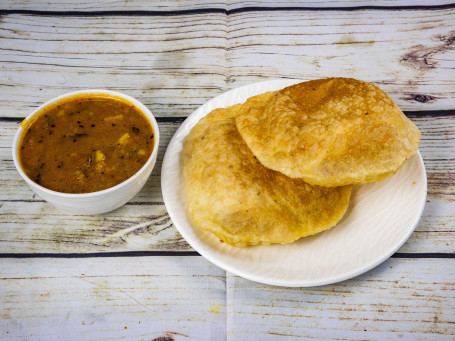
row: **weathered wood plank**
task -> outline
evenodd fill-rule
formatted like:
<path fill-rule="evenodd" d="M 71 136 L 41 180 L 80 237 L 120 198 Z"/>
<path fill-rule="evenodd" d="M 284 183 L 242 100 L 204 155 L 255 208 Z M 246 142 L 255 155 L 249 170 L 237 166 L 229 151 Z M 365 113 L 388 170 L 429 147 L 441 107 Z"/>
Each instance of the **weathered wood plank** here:
<path fill-rule="evenodd" d="M 61 213 L 35 195 L 17 173 L 11 159 L 11 142 L 18 123 L 5 120 L 0 127 L 0 208 L 0 253 L 54 252 L 61 253 L 115 251 L 159 250 L 183 251 L 191 249 L 174 227 L 168 216 L 162 199 L 160 182 L 161 164 L 165 149 L 181 121 L 160 123 L 161 137 L 161 145 L 156 166 L 149 181 L 141 192 L 129 203 L 116 211 L 98 216 L 75 216 Z M 421 220 L 408 242 L 401 248 L 399 252 L 455 252 L 455 128 L 455 116 L 416 116 L 412 118 L 422 132 L 421 151 L 425 162 L 428 175 L 428 201 Z"/>
<path fill-rule="evenodd" d="M 151 340 L 202 340 L 225 339 L 226 309 L 225 272 L 199 257 L 134 257 L 128 258 L 62 259 L 6 259 L 0 263 L 0 338 L 15 340 L 116 340 L 120 339 Z"/>
<path fill-rule="evenodd" d="M 0 323 L 1 337 L 15 339 L 40 339 L 53 340 L 59 337 L 110 340 L 123 338 L 148 339 L 166 335 L 175 339 L 205 340 L 224 339 L 227 330 L 227 340 L 247 340 L 254 336 L 263 340 L 274 340 L 287 337 L 307 339 L 312 338 L 330 340 L 343 336 L 351 340 L 376 339 L 400 339 L 451 340 L 454 334 L 455 306 L 453 299 L 455 292 L 453 259 L 391 259 L 363 276 L 334 285 L 306 289 L 273 287 L 259 284 L 228 274 L 225 283 L 224 272 L 201 257 L 121 257 L 117 258 L 56 259 L 5 259 L 0 264 L 0 300 L 1 304 Z"/>
<path fill-rule="evenodd" d="M 251 0 L 247 1 L 243 0 L 232 0 L 228 1 L 228 9 L 232 10 L 247 7 L 264 7 L 268 8 L 285 7 L 293 7 L 302 8 L 300 7 L 321 9 L 326 8 L 347 8 L 367 6 L 386 7 L 417 6 L 434 6 L 451 4 L 451 1 L 441 1 L 443 0 L 432 1 L 431 4 L 422 0 L 415 1 L 403 0 L 382 0 L 378 1 L 354 0 L 342 0 L 320 1 L 316 0 L 310 1 L 293 0 L 289 1 L 257 0 Z"/>
<path fill-rule="evenodd" d="M 0 200 L 11 200 L 16 201 L 20 200 L 27 201 L 34 201 L 41 200 L 28 187 L 17 172 L 12 161 L 12 151 L 11 147 L 14 136 L 19 125 L 19 122 L 4 121 L 0 123 L 0 158 L 1 162 L 0 167 Z M 144 203 L 149 204 L 163 204 L 160 183 L 161 169 L 162 161 L 167 145 L 175 132 L 181 124 L 182 120 L 176 120 L 172 122 L 159 123 L 160 133 L 160 140 L 157 161 L 150 178 L 140 193 L 133 199 L 135 203 L 140 204 Z"/>
<path fill-rule="evenodd" d="M 213 13 L 209 15 L 154 16 L 86 17 L 80 16 L 64 18 L 49 16 L 17 15 L 5 15 L 0 22 L 0 51 L 2 66 L 0 77 L 0 103 L 3 107 L 2 116 L 24 117 L 44 101 L 69 91 L 91 88 L 104 88 L 124 92 L 139 99 L 158 116 L 186 116 L 202 103 L 224 91 L 226 86 L 225 44 L 226 18 L 224 14 Z"/>
<path fill-rule="evenodd" d="M 227 281 L 227 329 L 232 340 L 248 340 L 252 338 L 264 340 L 312 339 L 335 340 L 345 339 L 356 340 L 452 340 L 455 333 L 455 308 L 454 259 L 389 259 L 387 262 L 360 277 L 334 285 L 307 289 L 285 289 L 262 285 L 228 274 Z"/>
<path fill-rule="evenodd" d="M 6 0 L 2 2 L 0 9 L 7 10 L 67 11 L 72 10 L 91 12 L 98 11 L 158 11 L 177 11 L 204 9 L 220 9 L 233 10 L 248 7 L 261 7 L 265 8 L 286 7 L 322 8 L 333 7 L 345 7 L 349 8 L 363 6 L 384 6 L 388 7 L 401 6 L 433 6 L 451 4 L 451 2 L 442 0 L 432 1 L 431 4 L 424 0 L 415 1 L 403 0 L 387 0 L 377 1 L 355 0 L 309 1 L 302 2 L 301 0 L 285 1 L 258 0 L 254 1 L 235 0 L 227 1 L 178 0 L 167 1 L 127 0 L 115 0 L 99 2 L 87 1 L 63 1 L 35 0 L 31 2 L 28 0 Z"/>
<path fill-rule="evenodd" d="M 58 212 L 49 205 L 42 202 L 28 203 L 30 202 L 16 203 L 3 202 L 1 210 L 0 224 L 2 228 L 0 234 L 0 253 L 74 253 L 128 251 L 186 251 L 192 249 L 176 230 L 168 216 L 165 207 L 160 205 L 147 206 L 127 205 L 113 212 L 98 216 L 73 216 Z M 455 253 L 454 219 L 453 210 L 453 205 L 445 202 L 430 201 L 418 226 L 410 238 L 399 251 L 413 253 Z"/>
<path fill-rule="evenodd" d="M 414 115 L 412 119 L 422 132 L 420 148 L 426 167 L 429 184 L 429 194 L 450 202 L 455 199 L 455 115 L 443 116 L 424 116 Z M 0 194 L 0 200 L 33 200 L 32 193 L 17 173 L 12 162 L 11 147 L 13 138 L 20 121 L 2 121 L 0 127 L 0 158 L 1 162 L 0 167 L 0 186 L 2 190 Z M 142 201 L 162 202 L 160 185 L 159 181 L 161 170 L 162 159 L 168 144 L 173 135 L 183 120 L 177 120 L 173 122 L 163 122 L 159 123 L 161 138 L 159 151 L 156 165 L 153 171 L 151 179 L 140 194 L 133 201 Z"/>
<path fill-rule="evenodd" d="M 226 9 L 226 1 L 221 1 L 187 0 L 154 1 L 140 0 L 114 0 L 94 2 L 88 1 L 64 1 L 35 0 L 31 2 L 27 0 L 8 0 L 2 2 L 0 9 L 7 10 L 28 10 L 51 11 L 82 11 L 86 12 L 107 11 L 184 11 L 210 8 L 211 9 Z"/>
<path fill-rule="evenodd" d="M 83 88 L 108 88 L 125 92 L 143 101 L 158 116 L 186 116 L 202 103 L 229 88 L 260 80 L 283 77 L 309 79 L 331 76 L 351 76 L 376 83 L 392 96 L 404 110 L 450 109 L 455 95 L 454 32 L 452 23 L 455 18 L 455 9 L 445 8 L 436 10 L 395 11 L 379 10 L 344 11 L 252 11 L 229 14 L 224 13 L 138 16 L 110 16 L 106 17 L 68 16 L 63 17 L 15 14 L 4 14 L 0 23 L 0 51 L 3 71 L 0 75 L 0 104 L 4 108 L 2 116 L 23 117 L 42 102 L 62 93 Z"/>
<path fill-rule="evenodd" d="M 321 78 L 331 76 L 343 76 L 357 78 L 377 84 L 393 98 L 404 110 L 447 109 L 452 107 L 455 90 L 453 79 L 455 75 L 455 31 L 453 25 L 455 18 L 455 9 L 427 11 L 398 11 L 366 10 L 351 12 L 328 11 L 316 12 L 307 11 L 247 12 L 229 16 L 228 50 L 229 80 L 233 87 L 250 82 L 252 78 L 275 77 L 290 77 L 302 79 Z"/>
<path fill-rule="evenodd" d="M 164 251 L 168 250 L 175 251 L 192 250 L 173 226 L 163 202 L 160 184 L 161 166 L 166 146 L 181 122 L 160 124 L 161 141 L 156 165 L 149 180 L 137 196 L 128 204 L 112 212 L 96 216 L 76 216 L 62 213 L 34 194 L 16 172 L 11 157 L 11 141 L 18 124 L 14 122 L 7 122 L 10 129 L 1 129 L 0 140 L 0 157 L 2 161 L 0 165 L 0 227 L 0 252 L 40 252 L 77 253 L 107 251 L 145 250 Z"/>
<path fill-rule="evenodd" d="M 180 251 L 191 250 L 191 248 L 175 229 L 167 213 L 166 209 L 163 204 L 146 206 L 136 205 L 126 205 L 119 209 L 112 212 L 96 216 L 77 216 L 61 213 L 45 202 L 2 202 L 0 224 L 2 228 L 0 232 L 0 253 L 73 253 L 152 250 L 153 251 Z"/>

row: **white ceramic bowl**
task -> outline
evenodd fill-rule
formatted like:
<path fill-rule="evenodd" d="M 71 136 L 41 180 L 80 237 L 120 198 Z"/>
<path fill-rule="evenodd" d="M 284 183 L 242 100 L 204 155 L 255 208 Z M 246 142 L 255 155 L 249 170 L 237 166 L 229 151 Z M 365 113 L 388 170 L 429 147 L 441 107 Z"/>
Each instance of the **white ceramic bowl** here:
<path fill-rule="evenodd" d="M 150 175 L 155 164 L 157 156 L 159 144 L 159 129 L 155 118 L 148 108 L 136 99 L 124 94 L 108 90 L 92 89 L 68 93 L 57 97 L 43 104 L 26 117 L 26 120 L 30 120 L 34 115 L 38 113 L 44 108 L 62 99 L 82 94 L 105 94 L 120 97 L 130 102 L 142 111 L 152 124 L 155 135 L 155 144 L 151 155 L 145 164 L 138 172 L 128 179 L 121 183 L 113 187 L 103 190 L 95 192 L 79 194 L 62 193 L 50 190 L 34 182 L 25 174 L 20 165 L 18 159 L 18 145 L 25 128 L 21 126 L 17 131 L 13 142 L 12 153 L 13 159 L 16 169 L 32 190 L 45 200 L 65 212 L 76 214 L 99 214 L 113 210 L 123 205 L 130 200 L 139 192 L 146 182 Z"/>

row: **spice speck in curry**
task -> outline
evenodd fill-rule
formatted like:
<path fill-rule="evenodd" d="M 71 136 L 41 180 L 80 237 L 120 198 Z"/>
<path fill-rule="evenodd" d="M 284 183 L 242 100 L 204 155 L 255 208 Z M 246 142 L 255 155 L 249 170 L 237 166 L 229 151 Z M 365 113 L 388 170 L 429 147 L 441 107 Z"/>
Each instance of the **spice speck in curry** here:
<path fill-rule="evenodd" d="M 45 188 L 64 193 L 88 193 L 110 188 L 130 178 L 145 164 L 153 151 L 154 143 L 154 132 L 151 124 L 140 109 L 123 99 L 105 94 L 85 94 L 63 99 L 45 108 L 31 120 L 23 122 L 24 132 L 20 140 L 18 154 L 21 167 L 29 178 Z"/>

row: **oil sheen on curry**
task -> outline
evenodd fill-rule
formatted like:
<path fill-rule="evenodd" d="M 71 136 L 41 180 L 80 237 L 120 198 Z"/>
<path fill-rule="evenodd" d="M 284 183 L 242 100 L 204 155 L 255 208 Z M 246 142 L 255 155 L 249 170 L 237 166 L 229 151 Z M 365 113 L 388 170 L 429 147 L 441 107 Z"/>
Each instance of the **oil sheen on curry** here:
<path fill-rule="evenodd" d="M 154 131 L 144 113 L 131 103 L 121 98 L 103 94 L 83 94 L 64 99 L 45 108 L 31 120 L 23 122 L 24 132 L 20 141 L 18 154 L 22 169 L 30 179 L 42 186 L 55 191 L 67 193 L 86 193 L 98 191 L 112 187 L 126 180 L 136 173 L 146 162 L 151 155 L 154 145 Z"/>

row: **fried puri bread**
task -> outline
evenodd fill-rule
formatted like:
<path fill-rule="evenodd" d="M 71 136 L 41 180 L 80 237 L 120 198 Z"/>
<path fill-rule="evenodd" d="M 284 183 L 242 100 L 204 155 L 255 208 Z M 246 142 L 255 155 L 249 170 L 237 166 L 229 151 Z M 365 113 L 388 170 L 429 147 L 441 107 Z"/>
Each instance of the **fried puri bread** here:
<path fill-rule="evenodd" d="M 234 246 L 242 246 L 277 243 L 290 243 L 301 237 L 312 235 L 330 228 L 342 218 L 348 206 L 352 186 L 333 188 L 312 186 L 299 179 L 292 179 L 280 173 L 267 168 L 258 161 L 240 136 L 235 124 L 235 117 L 241 105 L 236 105 L 228 108 L 216 109 L 199 121 L 191 131 L 184 143 L 182 154 L 183 170 L 188 208 L 195 226 L 211 232 L 222 241 Z"/>
<path fill-rule="evenodd" d="M 348 78 L 327 78 L 300 83 L 283 89 L 270 96 L 249 99 L 241 108 L 235 122 L 241 135 L 253 153 L 265 166 L 294 178 L 300 178 L 310 184 L 330 187 L 380 181 L 394 174 L 409 157 L 417 151 L 420 139 L 420 131 L 385 93 L 372 84 Z"/>

